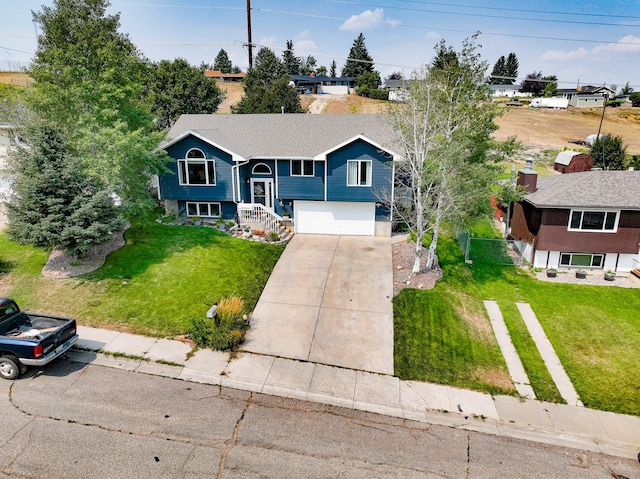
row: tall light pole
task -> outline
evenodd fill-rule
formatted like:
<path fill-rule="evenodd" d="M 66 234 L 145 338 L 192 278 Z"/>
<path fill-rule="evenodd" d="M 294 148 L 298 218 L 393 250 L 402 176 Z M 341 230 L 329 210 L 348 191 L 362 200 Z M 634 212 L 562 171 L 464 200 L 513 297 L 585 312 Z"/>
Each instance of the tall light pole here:
<path fill-rule="evenodd" d="M 250 0 L 247 0 L 246 4 L 247 6 L 247 18 L 248 40 L 248 62 L 249 68 L 252 68 L 253 62 L 252 49 L 252 45 L 251 22 L 251 11 Z"/>

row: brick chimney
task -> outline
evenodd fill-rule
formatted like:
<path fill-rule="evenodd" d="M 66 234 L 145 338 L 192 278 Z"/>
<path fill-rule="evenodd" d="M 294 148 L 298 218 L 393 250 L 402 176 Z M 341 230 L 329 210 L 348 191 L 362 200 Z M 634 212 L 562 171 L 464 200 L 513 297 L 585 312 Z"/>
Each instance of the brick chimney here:
<path fill-rule="evenodd" d="M 527 193 L 532 193 L 536 191 L 537 187 L 537 180 L 538 174 L 534 171 L 532 167 L 533 163 L 533 158 L 530 157 L 526 159 L 525 169 L 519 170 L 518 174 L 517 185 L 522 185 L 526 187 Z"/>

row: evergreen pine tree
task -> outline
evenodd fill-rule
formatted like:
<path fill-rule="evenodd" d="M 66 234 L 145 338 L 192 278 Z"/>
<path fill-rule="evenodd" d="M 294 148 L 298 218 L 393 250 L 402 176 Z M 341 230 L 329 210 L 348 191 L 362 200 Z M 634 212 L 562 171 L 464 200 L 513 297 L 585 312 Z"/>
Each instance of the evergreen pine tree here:
<path fill-rule="evenodd" d="M 79 166 L 80 162 L 69 154 L 65 141 L 55 129 L 48 127 L 35 127 L 23 132 L 27 144 L 17 144 L 10 157 L 10 171 L 14 174 L 6 212 L 9 219 L 8 237 L 13 241 L 40 247 L 50 247 L 58 245 L 72 254 L 81 255 L 90 247 L 103 243 L 115 232 L 122 227 L 123 223 L 108 191 L 100 188 L 96 181 L 86 176 Z"/>
<path fill-rule="evenodd" d="M 289 85 L 289 78 L 284 65 L 271 50 L 265 47 L 260 49 L 255 59 L 253 68 L 249 69 L 245 78 L 243 87 L 245 94 L 238 104 L 232 107 L 232 112 L 244 114 L 253 113 L 281 113 L 283 108 L 285 113 L 302 113 L 299 97 L 295 89 Z"/>
<path fill-rule="evenodd" d="M 228 56 L 227 52 L 222 48 L 217 55 L 214 61 L 213 69 L 221 71 L 223 73 L 231 73 L 233 66 L 231 61 Z"/>
<path fill-rule="evenodd" d="M 356 78 L 360 75 L 367 72 L 372 73 L 374 69 L 373 59 L 369 54 L 365 44 L 365 38 L 361 32 L 354 42 L 350 50 L 348 58 L 342 70 L 342 76 Z"/>
<path fill-rule="evenodd" d="M 512 84 L 505 78 L 506 74 L 506 60 L 504 56 L 501 56 L 495 64 L 491 73 L 490 80 L 490 84 Z"/>
<path fill-rule="evenodd" d="M 286 45 L 286 49 L 283 53 L 283 61 L 287 74 L 292 75 L 297 75 L 301 64 L 300 58 L 296 57 L 294 53 L 293 40 L 287 40 Z"/>
<path fill-rule="evenodd" d="M 329 76 L 335 79 L 337 71 L 337 66 L 335 60 L 332 60 L 332 62 L 330 66 L 330 69 Z"/>
<path fill-rule="evenodd" d="M 505 76 L 509 77 L 509 80 L 506 81 L 505 84 L 514 84 L 518 76 L 519 62 L 514 52 L 510 52 L 506 60 L 505 67 Z"/>

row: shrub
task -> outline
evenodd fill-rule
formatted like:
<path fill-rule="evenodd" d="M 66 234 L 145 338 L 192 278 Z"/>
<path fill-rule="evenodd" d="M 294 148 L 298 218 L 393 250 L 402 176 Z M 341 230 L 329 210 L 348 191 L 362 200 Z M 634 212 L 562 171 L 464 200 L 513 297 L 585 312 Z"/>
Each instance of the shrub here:
<path fill-rule="evenodd" d="M 280 236 L 275 232 L 270 232 L 269 235 L 269 240 L 272 242 L 276 242 L 280 240 Z"/>
<path fill-rule="evenodd" d="M 189 334 L 192 340 L 200 347 L 205 347 L 217 350 L 229 351 L 233 351 L 237 350 L 244 340 L 245 335 L 248 328 L 248 324 L 244 317 L 244 301 L 240 298 L 234 296 L 221 299 L 218 304 L 218 326 L 215 321 L 206 317 L 193 319 Z"/>

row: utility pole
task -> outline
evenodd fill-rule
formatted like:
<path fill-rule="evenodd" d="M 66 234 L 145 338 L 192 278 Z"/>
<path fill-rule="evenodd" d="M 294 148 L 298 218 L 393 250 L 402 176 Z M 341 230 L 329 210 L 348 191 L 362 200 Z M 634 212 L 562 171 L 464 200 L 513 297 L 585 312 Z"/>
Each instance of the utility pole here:
<path fill-rule="evenodd" d="M 246 4 L 247 6 L 247 18 L 248 40 L 248 62 L 249 68 L 252 68 L 253 62 L 252 49 L 252 45 L 251 22 L 251 11 L 250 0 L 247 0 Z"/>
<path fill-rule="evenodd" d="M 608 99 L 609 95 L 605 92 L 603 96 L 603 108 L 598 131 L 596 139 L 596 141 L 599 141 L 603 122 L 604 117 Z M 608 169 L 606 168 L 605 157 L 605 149 L 603 144 L 601 144 L 602 150 L 602 159 L 603 169 Z"/>

